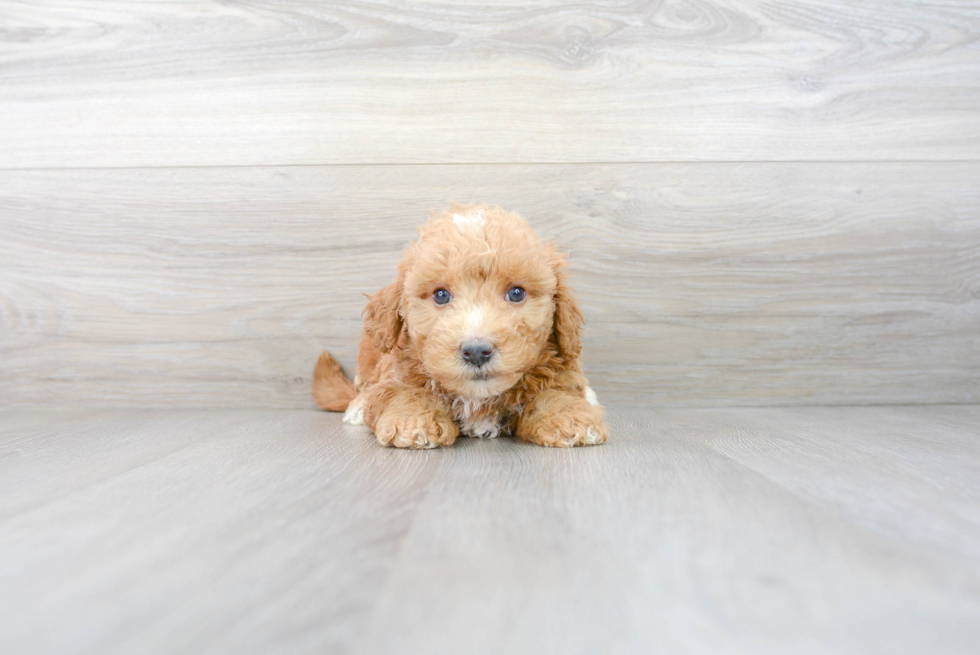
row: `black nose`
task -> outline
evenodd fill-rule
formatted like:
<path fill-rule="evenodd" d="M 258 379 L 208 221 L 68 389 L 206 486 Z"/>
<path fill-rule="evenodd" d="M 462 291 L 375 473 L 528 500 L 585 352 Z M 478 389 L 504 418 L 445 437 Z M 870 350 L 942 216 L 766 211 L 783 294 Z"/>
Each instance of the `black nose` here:
<path fill-rule="evenodd" d="M 490 342 L 483 340 L 473 340 L 463 343 L 461 350 L 463 359 L 469 364 L 473 366 L 480 367 L 487 363 L 492 357 L 494 350 L 494 346 Z"/>

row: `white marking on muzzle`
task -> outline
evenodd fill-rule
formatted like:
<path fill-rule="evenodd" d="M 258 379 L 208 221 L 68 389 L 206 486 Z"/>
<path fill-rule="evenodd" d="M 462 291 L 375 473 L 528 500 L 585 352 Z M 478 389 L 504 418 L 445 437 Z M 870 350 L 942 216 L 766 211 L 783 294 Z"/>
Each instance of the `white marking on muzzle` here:
<path fill-rule="evenodd" d="M 465 329 L 471 336 L 480 336 L 485 318 L 485 314 L 482 306 L 478 304 L 472 306 L 466 314 L 465 323 Z"/>

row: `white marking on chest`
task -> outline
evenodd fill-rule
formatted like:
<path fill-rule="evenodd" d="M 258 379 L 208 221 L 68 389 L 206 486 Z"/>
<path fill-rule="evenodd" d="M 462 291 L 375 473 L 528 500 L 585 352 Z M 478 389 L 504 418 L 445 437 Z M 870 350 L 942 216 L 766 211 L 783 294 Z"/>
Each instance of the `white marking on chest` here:
<path fill-rule="evenodd" d="M 501 432 L 501 427 L 499 423 L 499 415 L 495 412 L 485 414 L 481 413 L 489 407 L 493 399 L 479 398 L 470 398 L 458 397 L 453 400 L 451 409 L 453 417 L 463 435 L 478 438 L 494 438 L 499 436 Z"/>
<path fill-rule="evenodd" d="M 466 436 L 478 438 L 495 438 L 499 436 L 501 432 L 501 427 L 496 421 L 496 416 L 486 416 L 479 419 L 464 421 L 460 421 L 460 432 Z"/>

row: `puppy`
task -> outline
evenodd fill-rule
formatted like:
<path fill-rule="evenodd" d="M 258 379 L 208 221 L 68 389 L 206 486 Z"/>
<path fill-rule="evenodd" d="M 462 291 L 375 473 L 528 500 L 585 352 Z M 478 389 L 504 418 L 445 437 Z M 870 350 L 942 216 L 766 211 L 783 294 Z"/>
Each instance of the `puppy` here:
<path fill-rule="evenodd" d="M 431 448 L 453 444 L 458 435 L 490 438 L 508 434 L 541 446 L 564 447 L 605 443 L 609 432 L 602 420 L 603 411 L 580 368 L 582 315 L 565 281 L 565 259 L 552 244 L 543 243 L 522 218 L 495 207 L 457 205 L 419 228 L 419 239 L 404 251 L 395 282 L 368 298 L 358 357 L 356 383 L 347 379 L 334 359 L 324 351 L 314 370 L 313 395 L 320 408 L 345 412 L 345 423 L 368 425 L 382 445 L 404 448 Z"/>

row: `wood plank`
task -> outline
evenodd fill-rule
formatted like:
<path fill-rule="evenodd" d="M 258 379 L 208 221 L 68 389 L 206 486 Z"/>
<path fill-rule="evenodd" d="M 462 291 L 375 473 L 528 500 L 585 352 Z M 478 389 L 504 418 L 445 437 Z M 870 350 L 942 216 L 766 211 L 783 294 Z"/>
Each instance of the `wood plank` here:
<path fill-rule="evenodd" d="M 855 3 L 844 0 L 799 0 L 777 3 L 710 0 L 697 3 L 508 3 L 486 7 L 464 1 L 405 4 L 399 1 L 202 3 L 130 2 L 99 5 L 72 0 L 25 3 L 0 1 L 1 168 L 401 163 L 471 163 L 977 159 L 980 152 L 980 8 L 972 3 Z"/>
<path fill-rule="evenodd" d="M 839 515 L 882 536 L 911 540 L 941 557 L 980 554 L 980 485 L 980 462 L 976 458 L 980 427 L 975 406 L 943 408 L 939 413 L 920 407 L 859 408 L 845 407 L 829 412 L 813 408 L 794 408 L 773 414 L 747 408 L 718 414 L 728 420 L 717 423 L 715 429 L 700 431 L 700 438 L 713 449 L 745 465 L 827 512 Z M 891 489 L 891 494 L 881 495 L 881 489 Z"/>
<path fill-rule="evenodd" d="M 0 349 L 0 405 L 308 407 L 311 366 L 320 348 L 329 348 L 348 368 L 353 366 L 364 296 L 389 282 L 400 251 L 431 209 L 445 207 L 450 199 L 488 201 L 523 213 L 546 237 L 556 239 L 571 252 L 575 286 L 587 317 L 585 368 L 606 402 L 648 399 L 661 404 L 708 405 L 966 403 L 980 400 L 980 197 L 978 164 L 803 164 L 677 165 L 318 167 L 3 172 L 0 176 Z"/>
<path fill-rule="evenodd" d="M 362 429 L 342 426 L 338 415 L 303 410 L 111 411 L 0 411 L 0 499 L 12 492 L 34 500 L 0 515 L 0 653 L 121 653 L 459 653 L 712 652 L 973 653 L 980 632 L 980 406 L 855 408 L 673 409 L 622 406 L 610 409 L 612 439 L 601 447 L 556 452 L 509 439 L 460 441 L 451 449 L 417 453 L 378 448 Z"/>
<path fill-rule="evenodd" d="M 923 652 L 941 643 L 943 652 L 971 652 L 980 633 L 980 604 L 978 451 L 976 407 L 959 409 L 973 422 L 953 430 L 933 431 L 929 419 L 946 415 L 948 408 L 920 408 L 910 432 L 945 443 L 951 433 L 963 446 L 956 457 L 921 457 L 906 441 L 892 443 L 893 430 L 878 430 L 874 423 L 890 416 L 893 426 L 909 415 L 876 408 L 811 408 L 804 410 L 652 410 L 624 407 L 613 410 L 610 446 L 584 451 L 539 452 L 519 443 L 464 442 L 433 484 L 385 586 L 362 652 L 454 652 L 464 642 L 472 653 L 609 652 L 814 652 Z M 963 485 L 928 484 L 938 474 L 950 475 Z M 728 454 L 751 455 L 751 468 Z M 426 618 L 441 617 L 436 630 Z"/>
<path fill-rule="evenodd" d="M 339 652 L 359 634 L 419 502 L 442 458 L 440 453 L 405 454 L 379 448 L 368 438 L 341 426 L 336 417 L 317 412 L 246 411 L 166 412 L 102 412 L 96 420 L 80 414 L 76 426 L 58 424 L 21 432 L 15 458 L 5 451 L 3 483 L 35 501 L 0 520 L 0 652 L 13 653 L 237 652 Z M 163 453 L 158 441 L 188 445 Z M 102 463 L 92 456 L 96 448 L 102 449 Z"/>
<path fill-rule="evenodd" d="M 0 519 L 50 502 L 61 497 L 171 455 L 191 446 L 204 437 L 198 432 L 202 422 L 206 423 L 214 415 L 198 411 L 183 412 L 168 421 L 161 421 L 159 413 L 135 411 L 127 415 L 123 434 L 114 422 L 117 415 L 106 410 L 70 411 L 49 411 L 42 413 L 0 418 Z M 230 430 L 239 426 L 245 420 L 229 416 L 224 427 Z M 70 452 L 64 448 L 65 434 L 70 434 L 75 442 Z"/>

